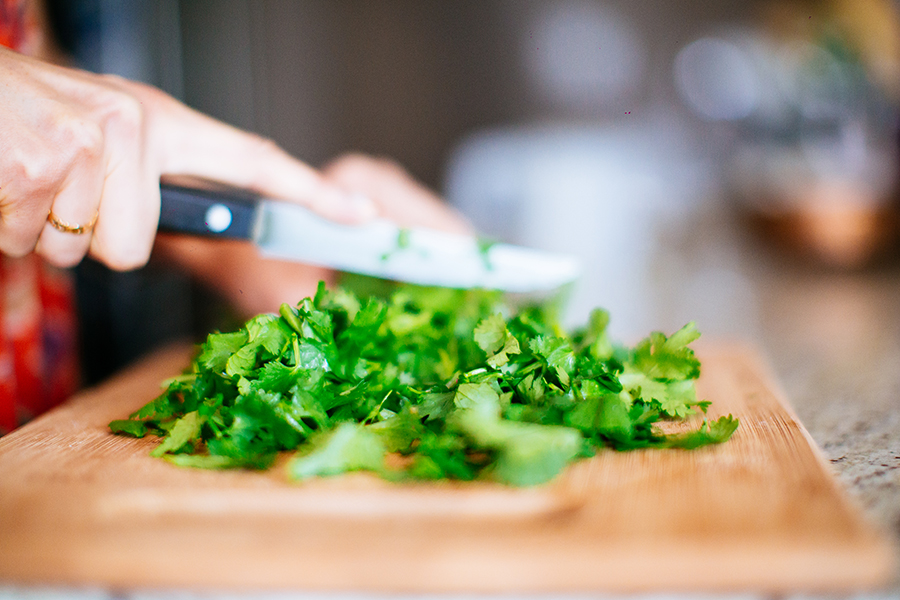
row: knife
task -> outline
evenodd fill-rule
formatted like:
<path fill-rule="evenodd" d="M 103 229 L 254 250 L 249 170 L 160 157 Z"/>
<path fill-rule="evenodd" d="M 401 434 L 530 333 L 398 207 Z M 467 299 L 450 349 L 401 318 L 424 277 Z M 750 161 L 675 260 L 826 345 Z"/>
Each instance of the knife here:
<path fill-rule="evenodd" d="M 362 225 L 346 225 L 329 221 L 298 205 L 262 198 L 244 190 L 206 186 L 189 186 L 161 183 L 161 208 L 159 228 L 164 231 L 252 241 L 264 256 L 290 260 L 388 279 L 424 285 L 458 288 L 486 288 L 521 293 L 549 291 L 576 280 L 580 273 L 580 265 L 574 257 L 501 243 L 488 244 L 474 237 L 427 229 L 404 228 L 384 219 L 375 219 Z"/>

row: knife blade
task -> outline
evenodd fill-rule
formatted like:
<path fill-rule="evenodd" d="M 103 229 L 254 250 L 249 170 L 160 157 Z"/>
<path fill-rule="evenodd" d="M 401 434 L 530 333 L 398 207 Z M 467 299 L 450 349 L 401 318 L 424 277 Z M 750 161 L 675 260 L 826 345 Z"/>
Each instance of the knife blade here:
<path fill-rule="evenodd" d="M 549 291 L 576 280 L 580 273 L 580 263 L 572 256 L 501 243 L 487 244 L 477 238 L 429 229 L 404 228 L 384 219 L 376 219 L 361 225 L 340 224 L 323 218 L 302 206 L 261 198 L 243 190 L 196 187 L 161 183 L 160 230 L 206 236 L 248 240 L 254 243 L 264 256 L 290 260 L 388 279 L 418 284 L 457 288 L 486 288 L 521 293 Z"/>

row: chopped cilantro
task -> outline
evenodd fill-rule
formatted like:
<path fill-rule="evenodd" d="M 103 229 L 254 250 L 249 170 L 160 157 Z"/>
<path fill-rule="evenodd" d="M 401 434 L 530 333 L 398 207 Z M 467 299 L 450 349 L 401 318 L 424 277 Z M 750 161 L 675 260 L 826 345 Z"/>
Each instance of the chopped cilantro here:
<path fill-rule="evenodd" d="M 490 259 L 490 251 L 493 246 L 497 245 L 497 241 L 489 238 L 479 237 L 477 240 L 478 251 L 483 265 L 486 270 L 489 271 L 493 270 L 493 266 Z"/>
<path fill-rule="evenodd" d="M 528 307 L 513 312 L 498 293 L 398 286 L 389 295 L 361 298 L 346 289 L 327 290 L 322 283 L 314 297 L 281 307 L 279 314 L 257 315 L 236 332 L 210 334 L 185 373 L 166 382 L 166 392 L 127 418 L 109 423 L 113 433 L 138 437 L 151 433 L 164 439 L 151 453 L 178 465 L 202 468 L 268 468 L 280 451 L 296 451 L 287 471 L 296 480 L 366 469 L 389 479 L 491 479 L 513 485 L 533 485 L 548 481 L 572 461 L 604 449 L 691 448 L 727 441 L 739 425 L 731 415 L 702 423 L 697 430 L 666 435 L 654 425 L 661 420 L 683 419 L 710 405 L 697 399 L 694 385 L 701 367 L 689 345 L 700 335 L 692 322 L 670 336 L 656 332 L 630 349 L 614 343 L 607 336 L 608 312 L 595 310 L 585 328 L 568 335 L 543 307 Z M 386 461 L 390 452 L 406 458 Z"/>
<path fill-rule="evenodd" d="M 382 262 L 386 262 L 397 253 L 407 249 L 410 247 L 410 230 L 405 228 L 400 228 L 398 231 L 395 246 L 394 248 L 382 254 L 380 258 Z"/>

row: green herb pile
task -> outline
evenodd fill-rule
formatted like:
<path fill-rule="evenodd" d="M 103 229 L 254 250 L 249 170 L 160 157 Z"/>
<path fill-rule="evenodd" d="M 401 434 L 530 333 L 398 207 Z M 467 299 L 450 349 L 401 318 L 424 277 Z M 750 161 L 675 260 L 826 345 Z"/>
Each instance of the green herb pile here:
<path fill-rule="evenodd" d="M 490 479 L 514 485 L 532 485 L 550 480 L 575 458 L 592 456 L 601 449 L 690 448 L 727 441 L 739 423 L 731 416 L 703 422 L 697 430 L 665 435 L 655 425 L 662 420 L 679 420 L 707 407 L 708 402 L 698 401 L 694 384 L 701 367 L 688 345 L 700 335 L 691 323 L 669 337 L 657 332 L 630 349 L 612 343 L 607 335 L 608 313 L 594 310 L 586 327 L 568 336 L 542 307 L 525 308 L 510 316 L 497 293 L 400 287 L 386 299 L 358 297 L 345 289 L 330 291 L 321 283 L 316 295 L 294 306 L 282 305 L 279 315 L 263 314 L 250 319 L 238 332 L 210 334 L 186 373 L 168 381 L 166 392 L 124 420 L 112 421 L 112 432 L 140 437 L 150 433 L 165 438 L 151 453 L 183 466 L 211 468 L 241 467 L 266 468 L 280 451 L 297 451 L 288 464 L 290 477 L 301 479 L 367 469 L 389 479 Z"/>

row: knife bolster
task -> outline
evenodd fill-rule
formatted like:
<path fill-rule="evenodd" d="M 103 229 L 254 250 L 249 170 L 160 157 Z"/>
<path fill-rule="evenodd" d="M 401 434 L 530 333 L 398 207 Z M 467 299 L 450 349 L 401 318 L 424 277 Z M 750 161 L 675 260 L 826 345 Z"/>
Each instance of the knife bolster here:
<path fill-rule="evenodd" d="M 257 200 L 248 195 L 226 193 L 166 184 L 161 184 L 161 200 L 159 230 L 166 231 L 236 239 L 251 239 L 256 217 Z"/>

